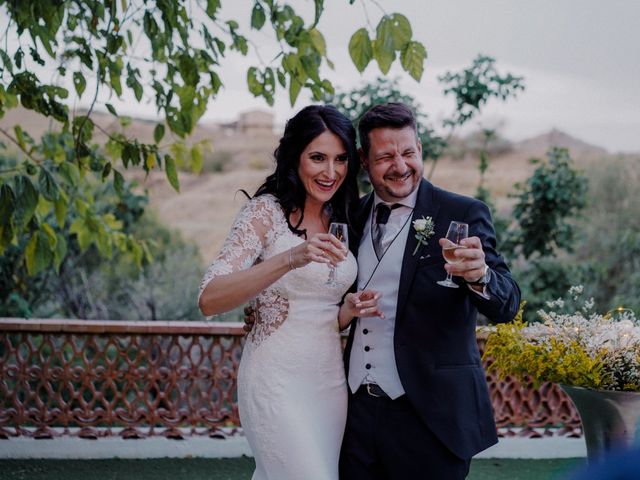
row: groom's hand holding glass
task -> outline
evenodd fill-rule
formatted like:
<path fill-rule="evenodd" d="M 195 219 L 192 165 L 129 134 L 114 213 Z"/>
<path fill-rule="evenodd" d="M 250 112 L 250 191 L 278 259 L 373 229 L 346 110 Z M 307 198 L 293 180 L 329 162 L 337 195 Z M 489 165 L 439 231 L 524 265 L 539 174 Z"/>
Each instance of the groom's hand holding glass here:
<path fill-rule="evenodd" d="M 338 320 L 340 330 L 345 329 L 355 317 L 376 317 L 384 318 L 384 313 L 379 309 L 378 301 L 381 296 L 380 292 L 368 289 L 345 295 L 343 303 L 340 308 Z"/>
<path fill-rule="evenodd" d="M 453 253 L 459 260 L 457 263 L 446 263 L 444 269 L 453 276 L 457 276 L 462 277 L 469 284 L 476 283 L 486 275 L 487 266 L 485 262 L 485 256 L 480 238 L 475 236 L 462 239 L 459 244 L 465 247 L 456 249 Z M 484 288 L 482 285 L 469 285 L 474 291 L 482 292 Z M 444 248 L 448 243 L 446 239 L 442 238 L 439 241 L 440 246 Z"/>

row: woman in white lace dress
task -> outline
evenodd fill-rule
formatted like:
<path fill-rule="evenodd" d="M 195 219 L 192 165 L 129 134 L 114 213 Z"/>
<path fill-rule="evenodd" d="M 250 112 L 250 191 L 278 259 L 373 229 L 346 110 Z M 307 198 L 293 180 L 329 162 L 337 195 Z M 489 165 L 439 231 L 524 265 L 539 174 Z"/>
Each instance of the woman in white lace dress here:
<path fill-rule="evenodd" d="M 331 106 L 308 106 L 288 121 L 275 154 L 276 169 L 241 210 L 219 255 L 209 268 L 202 282 L 199 304 L 205 316 L 227 311 L 251 300 L 256 307 L 256 322 L 246 341 L 238 374 L 238 395 L 240 419 L 257 463 L 253 479 L 298 480 L 337 480 L 339 453 L 346 419 L 347 393 L 339 333 L 354 317 L 379 315 L 376 292 L 367 291 L 345 294 L 356 278 L 357 268 L 355 257 L 335 238 L 327 233 L 329 222 L 336 221 L 349 224 L 358 200 L 356 176 L 359 169 L 355 145 L 355 132 L 349 120 Z M 328 286 L 327 281 L 331 266 L 336 268 L 336 282 Z M 358 243 L 352 230 L 349 236 Z"/>

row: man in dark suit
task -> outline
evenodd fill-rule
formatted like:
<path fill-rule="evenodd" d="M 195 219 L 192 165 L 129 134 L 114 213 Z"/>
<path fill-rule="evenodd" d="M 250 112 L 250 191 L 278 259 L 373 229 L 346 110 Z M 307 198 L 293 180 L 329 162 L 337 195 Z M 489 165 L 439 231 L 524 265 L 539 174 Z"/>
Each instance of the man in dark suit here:
<path fill-rule="evenodd" d="M 509 322 L 516 314 L 520 300 L 520 292 L 505 263 L 496 250 L 496 240 L 488 208 L 482 202 L 437 188 L 423 178 L 422 147 L 417 135 L 415 119 L 408 106 L 393 103 L 373 107 L 359 122 L 362 162 L 375 191 L 362 199 L 359 230 L 361 237 L 358 258 L 358 289 L 365 287 L 382 292 L 379 305 L 385 317 L 361 318 L 353 320 L 345 354 L 345 361 L 349 386 L 349 409 L 340 462 L 340 475 L 343 480 L 385 479 L 418 479 L 455 480 L 467 477 L 471 456 L 498 442 L 491 404 L 475 336 L 476 318 L 478 310 L 493 322 Z M 451 220 L 469 224 L 469 237 L 461 242 L 467 248 L 456 250 L 458 264 L 445 264 L 441 248 Z M 437 284 L 445 275 L 445 270 L 451 272 L 458 288 L 447 288 Z"/>

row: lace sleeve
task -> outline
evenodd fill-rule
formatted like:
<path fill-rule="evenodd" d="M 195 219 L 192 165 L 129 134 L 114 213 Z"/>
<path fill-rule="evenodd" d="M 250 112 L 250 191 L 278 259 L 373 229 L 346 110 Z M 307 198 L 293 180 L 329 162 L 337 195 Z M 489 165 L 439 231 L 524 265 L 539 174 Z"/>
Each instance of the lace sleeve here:
<path fill-rule="evenodd" d="M 229 234 L 224 243 L 221 252 L 209 267 L 200 284 L 199 297 L 210 281 L 216 277 L 247 269 L 256 263 L 275 231 L 274 224 L 278 221 L 277 216 L 282 214 L 279 205 L 271 195 L 262 195 L 252 199 L 244 205 L 237 216 Z"/>

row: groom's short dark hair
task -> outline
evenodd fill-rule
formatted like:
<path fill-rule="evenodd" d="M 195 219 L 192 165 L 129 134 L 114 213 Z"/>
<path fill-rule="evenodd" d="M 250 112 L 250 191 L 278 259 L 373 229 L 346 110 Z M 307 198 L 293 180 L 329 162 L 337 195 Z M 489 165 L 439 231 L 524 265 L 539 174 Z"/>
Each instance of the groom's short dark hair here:
<path fill-rule="evenodd" d="M 401 129 L 406 127 L 410 127 L 417 133 L 416 119 L 412 110 L 406 104 L 389 102 L 385 104 L 377 105 L 368 110 L 361 118 L 358 124 L 358 130 L 361 147 L 365 155 L 368 155 L 370 147 L 369 133 L 376 128 L 386 128 Z"/>

